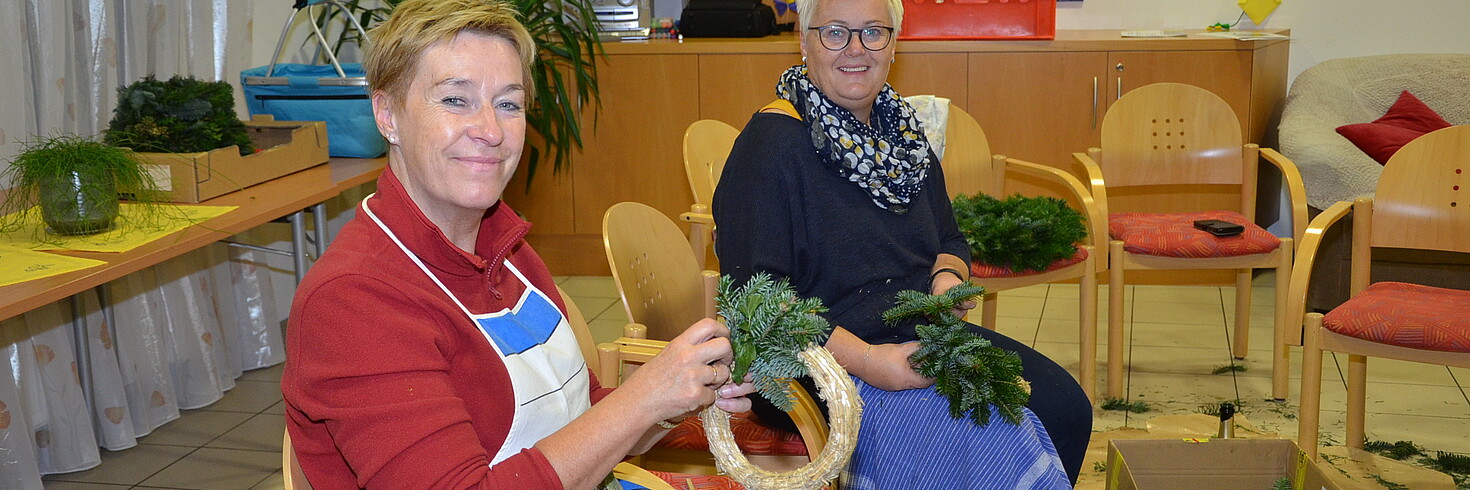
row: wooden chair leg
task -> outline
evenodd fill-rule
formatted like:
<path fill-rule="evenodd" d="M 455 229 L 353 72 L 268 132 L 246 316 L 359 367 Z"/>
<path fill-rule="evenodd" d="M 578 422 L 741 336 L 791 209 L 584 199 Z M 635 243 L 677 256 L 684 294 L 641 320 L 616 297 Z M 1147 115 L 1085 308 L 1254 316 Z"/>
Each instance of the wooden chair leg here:
<path fill-rule="evenodd" d="M 1349 355 L 1347 397 L 1346 446 L 1360 449 L 1364 448 L 1366 399 L 1366 357 L 1359 355 Z"/>
<path fill-rule="evenodd" d="M 1088 272 L 1080 278 L 1079 291 L 1079 332 L 1080 336 L 1079 371 L 1079 381 L 1090 402 L 1097 403 L 1096 392 L 1097 309 L 1098 288 L 1093 261 L 1093 255 L 1089 255 L 1084 264 L 1084 270 Z"/>
<path fill-rule="evenodd" d="M 716 299 L 718 292 L 718 284 L 720 280 L 720 274 L 716 272 L 707 270 L 703 270 L 701 274 L 704 289 L 703 304 L 703 312 L 705 318 L 718 318 Z"/>
<path fill-rule="evenodd" d="M 1272 363 L 1273 380 L 1272 397 L 1277 401 L 1285 401 L 1289 394 L 1289 359 L 1290 351 L 1287 339 L 1292 333 L 1291 329 L 1301 329 L 1301 323 L 1288 318 L 1288 300 L 1292 262 L 1291 247 L 1287 249 L 1276 269 L 1275 289 L 1273 358 Z M 1282 246 L 1287 246 L 1289 242 L 1284 241 Z"/>
<path fill-rule="evenodd" d="M 984 295 L 981 307 L 982 314 L 980 326 L 989 329 L 993 331 L 997 329 L 998 301 L 998 293 L 992 292 L 988 292 Z"/>
<path fill-rule="evenodd" d="M 605 387 L 616 387 L 620 385 L 621 379 L 619 351 L 618 345 L 613 343 L 601 343 L 596 346 L 598 353 L 596 374 L 601 385 Z"/>
<path fill-rule="evenodd" d="M 1123 384 L 1124 368 L 1123 361 L 1125 293 L 1123 260 L 1125 252 L 1121 241 L 1112 241 L 1109 248 L 1110 262 L 1108 291 L 1110 295 L 1109 300 L 1109 326 L 1107 397 L 1116 398 L 1123 396 Z"/>
<path fill-rule="evenodd" d="M 1320 411 L 1322 371 L 1322 353 L 1319 339 L 1322 315 L 1317 313 L 1307 314 L 1305 321 L 1306 327 L 1303 340 L 1303 371 L 1301 383 L 1300 404 L 1298 419 L 1298 442 L 1304 452 L 1313 459 L 1317 459 Z"/>
<path fill-rule="evenodd" d="M 710 226 L 703 223 L 691 222 L 689 240 L 692 251 L 693 250 L 697 265 L 700 270 L 705 270 L 707 265 L 708 248 L 710 244 Z"/>
<path fill-rule="evenodd" d="M 1242 360 L 1247 356 L 1248 350 L 1249 326 L 1250 322 L 1251 284 L 1252 269 L 1238 269 L 1236 273 L 1235 290 L 1236 294 L 1233 356 L 1237 360 Z"/>

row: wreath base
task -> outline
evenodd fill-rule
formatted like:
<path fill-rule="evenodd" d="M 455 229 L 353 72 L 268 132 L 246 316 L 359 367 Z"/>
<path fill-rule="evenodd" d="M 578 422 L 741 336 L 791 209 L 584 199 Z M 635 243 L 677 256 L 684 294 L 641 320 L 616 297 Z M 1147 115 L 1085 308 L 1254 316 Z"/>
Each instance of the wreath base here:
<path fill-rule="evenodd" d="M 829 433 L 827 442 L 820 454 L 813 457 L 811 462 L 799 469 L 780 473 L 768 471 L 752 464 L 736 445 L 729 423 L 730 414 L 712 405 L 700 413 L 718 469 L 750 490 L 767 490 L 790 489 L 812 490 L 822 487 L 837 478 L 850 459 L 855 448 L 860 427 L 862 404 L 853 381 L 828 350 L 813 344 L 799 354 L 819 390 L 819 396 L 826 401 L 829 409 Z"/>

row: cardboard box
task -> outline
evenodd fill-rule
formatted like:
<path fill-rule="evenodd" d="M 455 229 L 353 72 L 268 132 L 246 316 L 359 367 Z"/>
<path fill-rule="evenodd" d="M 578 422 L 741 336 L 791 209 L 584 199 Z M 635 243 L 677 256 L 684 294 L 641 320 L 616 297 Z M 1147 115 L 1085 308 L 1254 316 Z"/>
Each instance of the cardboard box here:
<path fill-rule="evenodd" d="M 1336 485 L 1329 482 L 1316 462 L 1306 457 L 1294 441 L 1283 439 L 1202 439 L 1133 440 L 1115 439 L 1109 442 L 1107 485 L 1108 490 L 1197 489 L 1216 489 L 1229 490 L 1250 489 L 1269 490 L 1282 477 L 1291 478 L 1293 489 L 1320 490 L 1341 490 Z"/>
<path fill-rule="evenodd" d="M 166 201 L 196 203 L 324 163 L 328 160 L 328 142 L 325 123 L 320 121 L 274 121 L 270 115 L 258 115 L 245 123 L 252 143 L 258 151 L 252 155 L 241 156 L 236 145 L 200 153 L 139 153 L 149 164 L 155 181 L 167 194 Z"/>

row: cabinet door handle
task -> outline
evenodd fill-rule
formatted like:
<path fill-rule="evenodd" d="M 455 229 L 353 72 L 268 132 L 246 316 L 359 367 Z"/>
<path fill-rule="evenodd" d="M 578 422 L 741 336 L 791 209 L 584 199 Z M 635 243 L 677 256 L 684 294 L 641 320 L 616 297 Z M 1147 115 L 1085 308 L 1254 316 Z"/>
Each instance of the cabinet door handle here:
<path fill-rule="evenodd" d="M 1116 95 L 1115 100 L 1120 100 L 1123 89 L 1123 83 L 1122 78 L 1123 77 L 1119 76 L 1116 81 Z"/>
<path fill-rule="evenodd" d="M 1093 130 L 1097 128 L 1099 97 L 1099 82 L 1098 77 L 1094 76 L 1092 80 L 1092 107 L 1091 124 Z"/>

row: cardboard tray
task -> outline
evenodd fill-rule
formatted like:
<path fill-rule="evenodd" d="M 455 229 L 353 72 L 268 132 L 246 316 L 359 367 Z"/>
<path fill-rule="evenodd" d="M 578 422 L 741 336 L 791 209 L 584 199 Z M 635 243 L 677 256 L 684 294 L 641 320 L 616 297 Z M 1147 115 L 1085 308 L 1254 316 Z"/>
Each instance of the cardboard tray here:
<path fill-rule="evenodd" d="M 1109 441 L 1107 485 L 1108 490 L 1159 489 L 1269 489 L 1282 477 L 1291 478 L 1293 489 L 1319 490 L 1341 490 L 1338 486 L 1328 481 L 1318 465 L 1301 451 L 1294 441 L 1283 439 L 1200 439 L 1135 440 L 1117 439 Z"/>
<path fill-rule="evenodd" d="M 258 151 L 254 154 L 241 156 L 236 145 L 199 153 L 137 153 L 148 163 L 155 182 L 167 193 L 164 200 L 173 202 L 196 203 L 324 163 L 328 160 L 328 140 L 325 123 L 320 121 L 274 121 L 271 115 L 258 115 L 245 123 L 251 141 Z"/>

